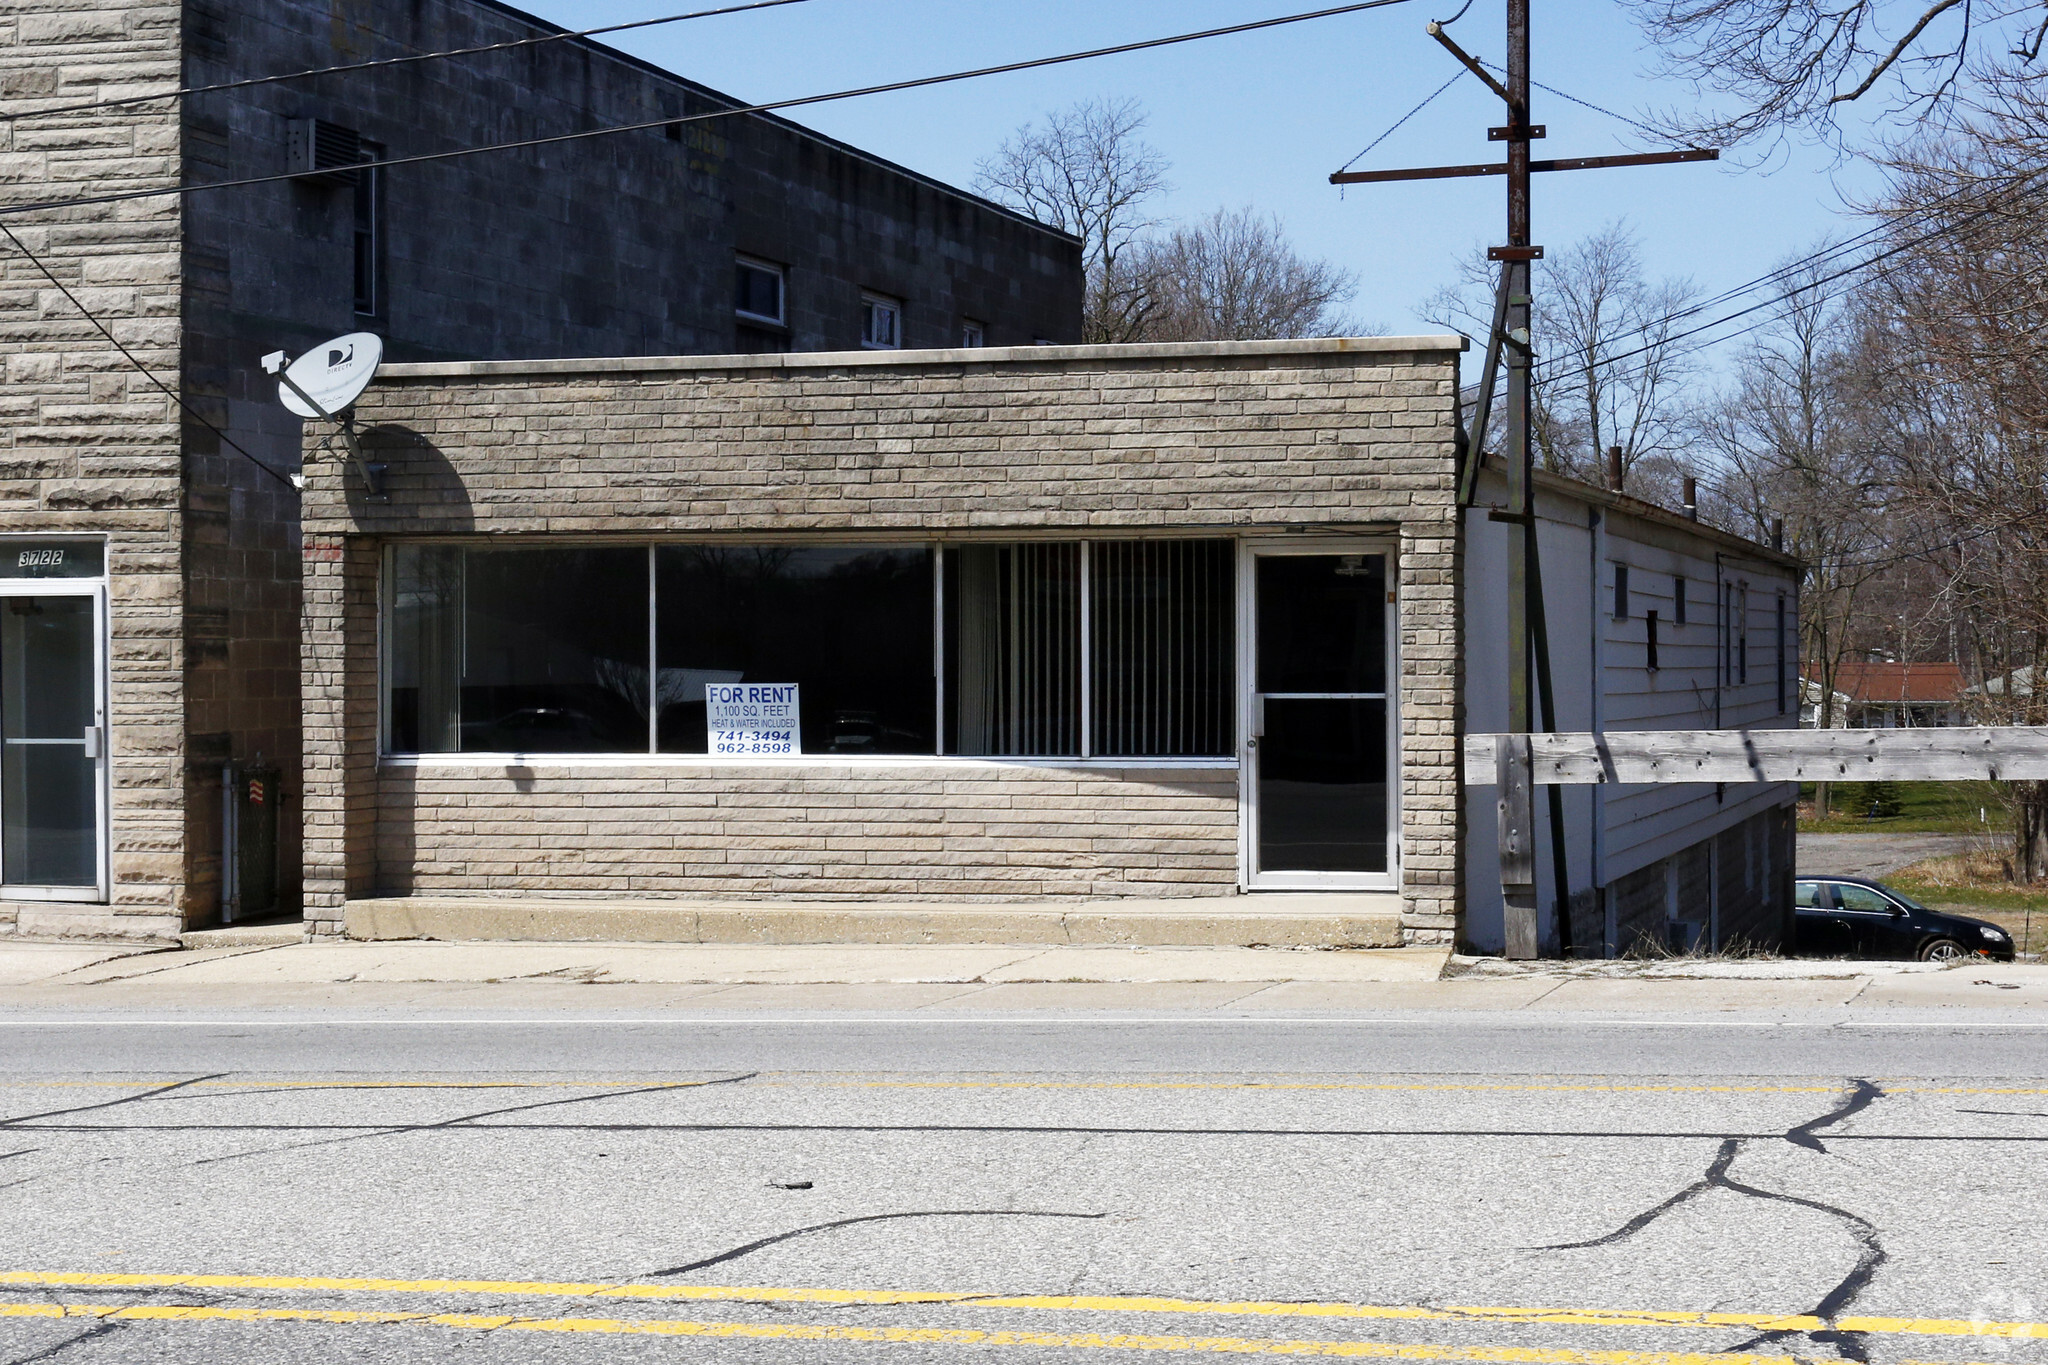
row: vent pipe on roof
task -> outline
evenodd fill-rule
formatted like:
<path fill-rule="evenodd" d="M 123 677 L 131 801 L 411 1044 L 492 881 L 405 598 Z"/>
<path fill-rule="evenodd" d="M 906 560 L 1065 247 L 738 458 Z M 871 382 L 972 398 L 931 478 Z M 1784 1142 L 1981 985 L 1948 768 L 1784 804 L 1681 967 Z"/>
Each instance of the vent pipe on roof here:
<path fill-rule="evenodd" d="M 1683 479 L 1683 512 L 1688 519 L 1697 521 L 1698 515 L 1697 482 L 1695 477 L 1688 475 Z"/>
<path fill-rule="evenodd" d="M 1770 542 L 1773 549 L 1780 552 L 1784 551 L 1784 520 L 1781 516 L 1772 518 L 1770 532 Z"/>
<path fill-rule="evenodd" d="M 1607 484 L 1609 491 L 1619 493 L 1623 491 L 1624 481 L 1623 448 L 1618 445 L 1608 447 L 1607 454 Z"/>

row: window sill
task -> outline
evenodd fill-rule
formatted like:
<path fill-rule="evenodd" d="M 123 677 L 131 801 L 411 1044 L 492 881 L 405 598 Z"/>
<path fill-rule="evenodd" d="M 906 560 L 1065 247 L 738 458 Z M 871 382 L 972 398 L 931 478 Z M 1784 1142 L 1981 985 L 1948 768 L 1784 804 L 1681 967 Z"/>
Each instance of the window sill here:
<path fill-rule="evenodd" d="M 1235 771 L 1240 765 L 1235 757 L 1095 758 L 811 754 L 782 758 L 739 758 L 692 754 L 588 754 L 503 752 L 499 753 L 382 754 L 379 766 L 395 768 L 458 767 L 701 768 L 781 768 L 828 767 L 860 770 L 950 767 L 965 769 L 1019 767 L 1059 769 L 1115 770 L 1137 768 Z"/>

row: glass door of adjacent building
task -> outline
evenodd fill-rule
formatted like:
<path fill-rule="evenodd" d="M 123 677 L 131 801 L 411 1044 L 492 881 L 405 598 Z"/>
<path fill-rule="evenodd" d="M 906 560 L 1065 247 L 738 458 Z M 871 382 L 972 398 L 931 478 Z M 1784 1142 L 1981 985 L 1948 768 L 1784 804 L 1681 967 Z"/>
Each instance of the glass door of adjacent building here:
<path fill-rule="evenodd" d="M 1394 675 L 1387 555 L 1379 546 L 1305 541 L 1247 545 L 1246 588 L 1246 708 L 1243 758 L 1247 884 L 1254 889 L 1386 890 L 1397 885 L 1396 805 L 1391 782 L 1395 751 L 1390 679 Z"/>
<path fill-rule="evenodd" d="M 103 682 L 104 598 L 102 587 L 0 576 L 0 895 L 8 899 L 105 900 L 106 722 Z M 16 554 L 11 544 L 4 555 L 10 566 Z"/>

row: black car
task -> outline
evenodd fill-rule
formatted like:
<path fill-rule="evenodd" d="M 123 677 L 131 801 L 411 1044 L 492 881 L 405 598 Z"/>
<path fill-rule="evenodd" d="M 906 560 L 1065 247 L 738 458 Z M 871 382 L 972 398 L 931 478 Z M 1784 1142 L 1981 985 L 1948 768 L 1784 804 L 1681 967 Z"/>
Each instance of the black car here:
<path fill-rule="evenodd" d="M 1797 879 L 1795 890 L 1798 951 L 1806 956 L 1951 962 L 1978 955 L 2001 961 L 2015 958 L 2015 942 L 2002 928 L 1984 921 L 1934 910 L 1874 881 L 1853 876 Z"/>

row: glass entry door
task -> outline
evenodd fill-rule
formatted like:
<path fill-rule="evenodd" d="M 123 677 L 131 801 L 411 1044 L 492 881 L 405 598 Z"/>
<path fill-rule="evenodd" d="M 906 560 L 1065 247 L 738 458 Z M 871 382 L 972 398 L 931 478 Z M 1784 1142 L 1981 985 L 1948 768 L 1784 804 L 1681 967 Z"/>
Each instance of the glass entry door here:
<path fill-rule="evenodd" d="M 1256 889 L 1377 889 L 1396 885 L 1390 774 L 1392 641 L 1388 626 L 1387 557 L 1382 551 L 1305 544 L 1250 547 L 1247 697 L 1245 772 L 1247 884 Z"/>
<path fill-rule="evenodd" d="M 97 591 L 49 592 L 48 585 L 23 583 L 0 595 L 0 895 L 18 899 L 105 900 L 105 877 L 102 834 L 105 794 L 105 721 L 101 679 L 101 597 Z"/>

